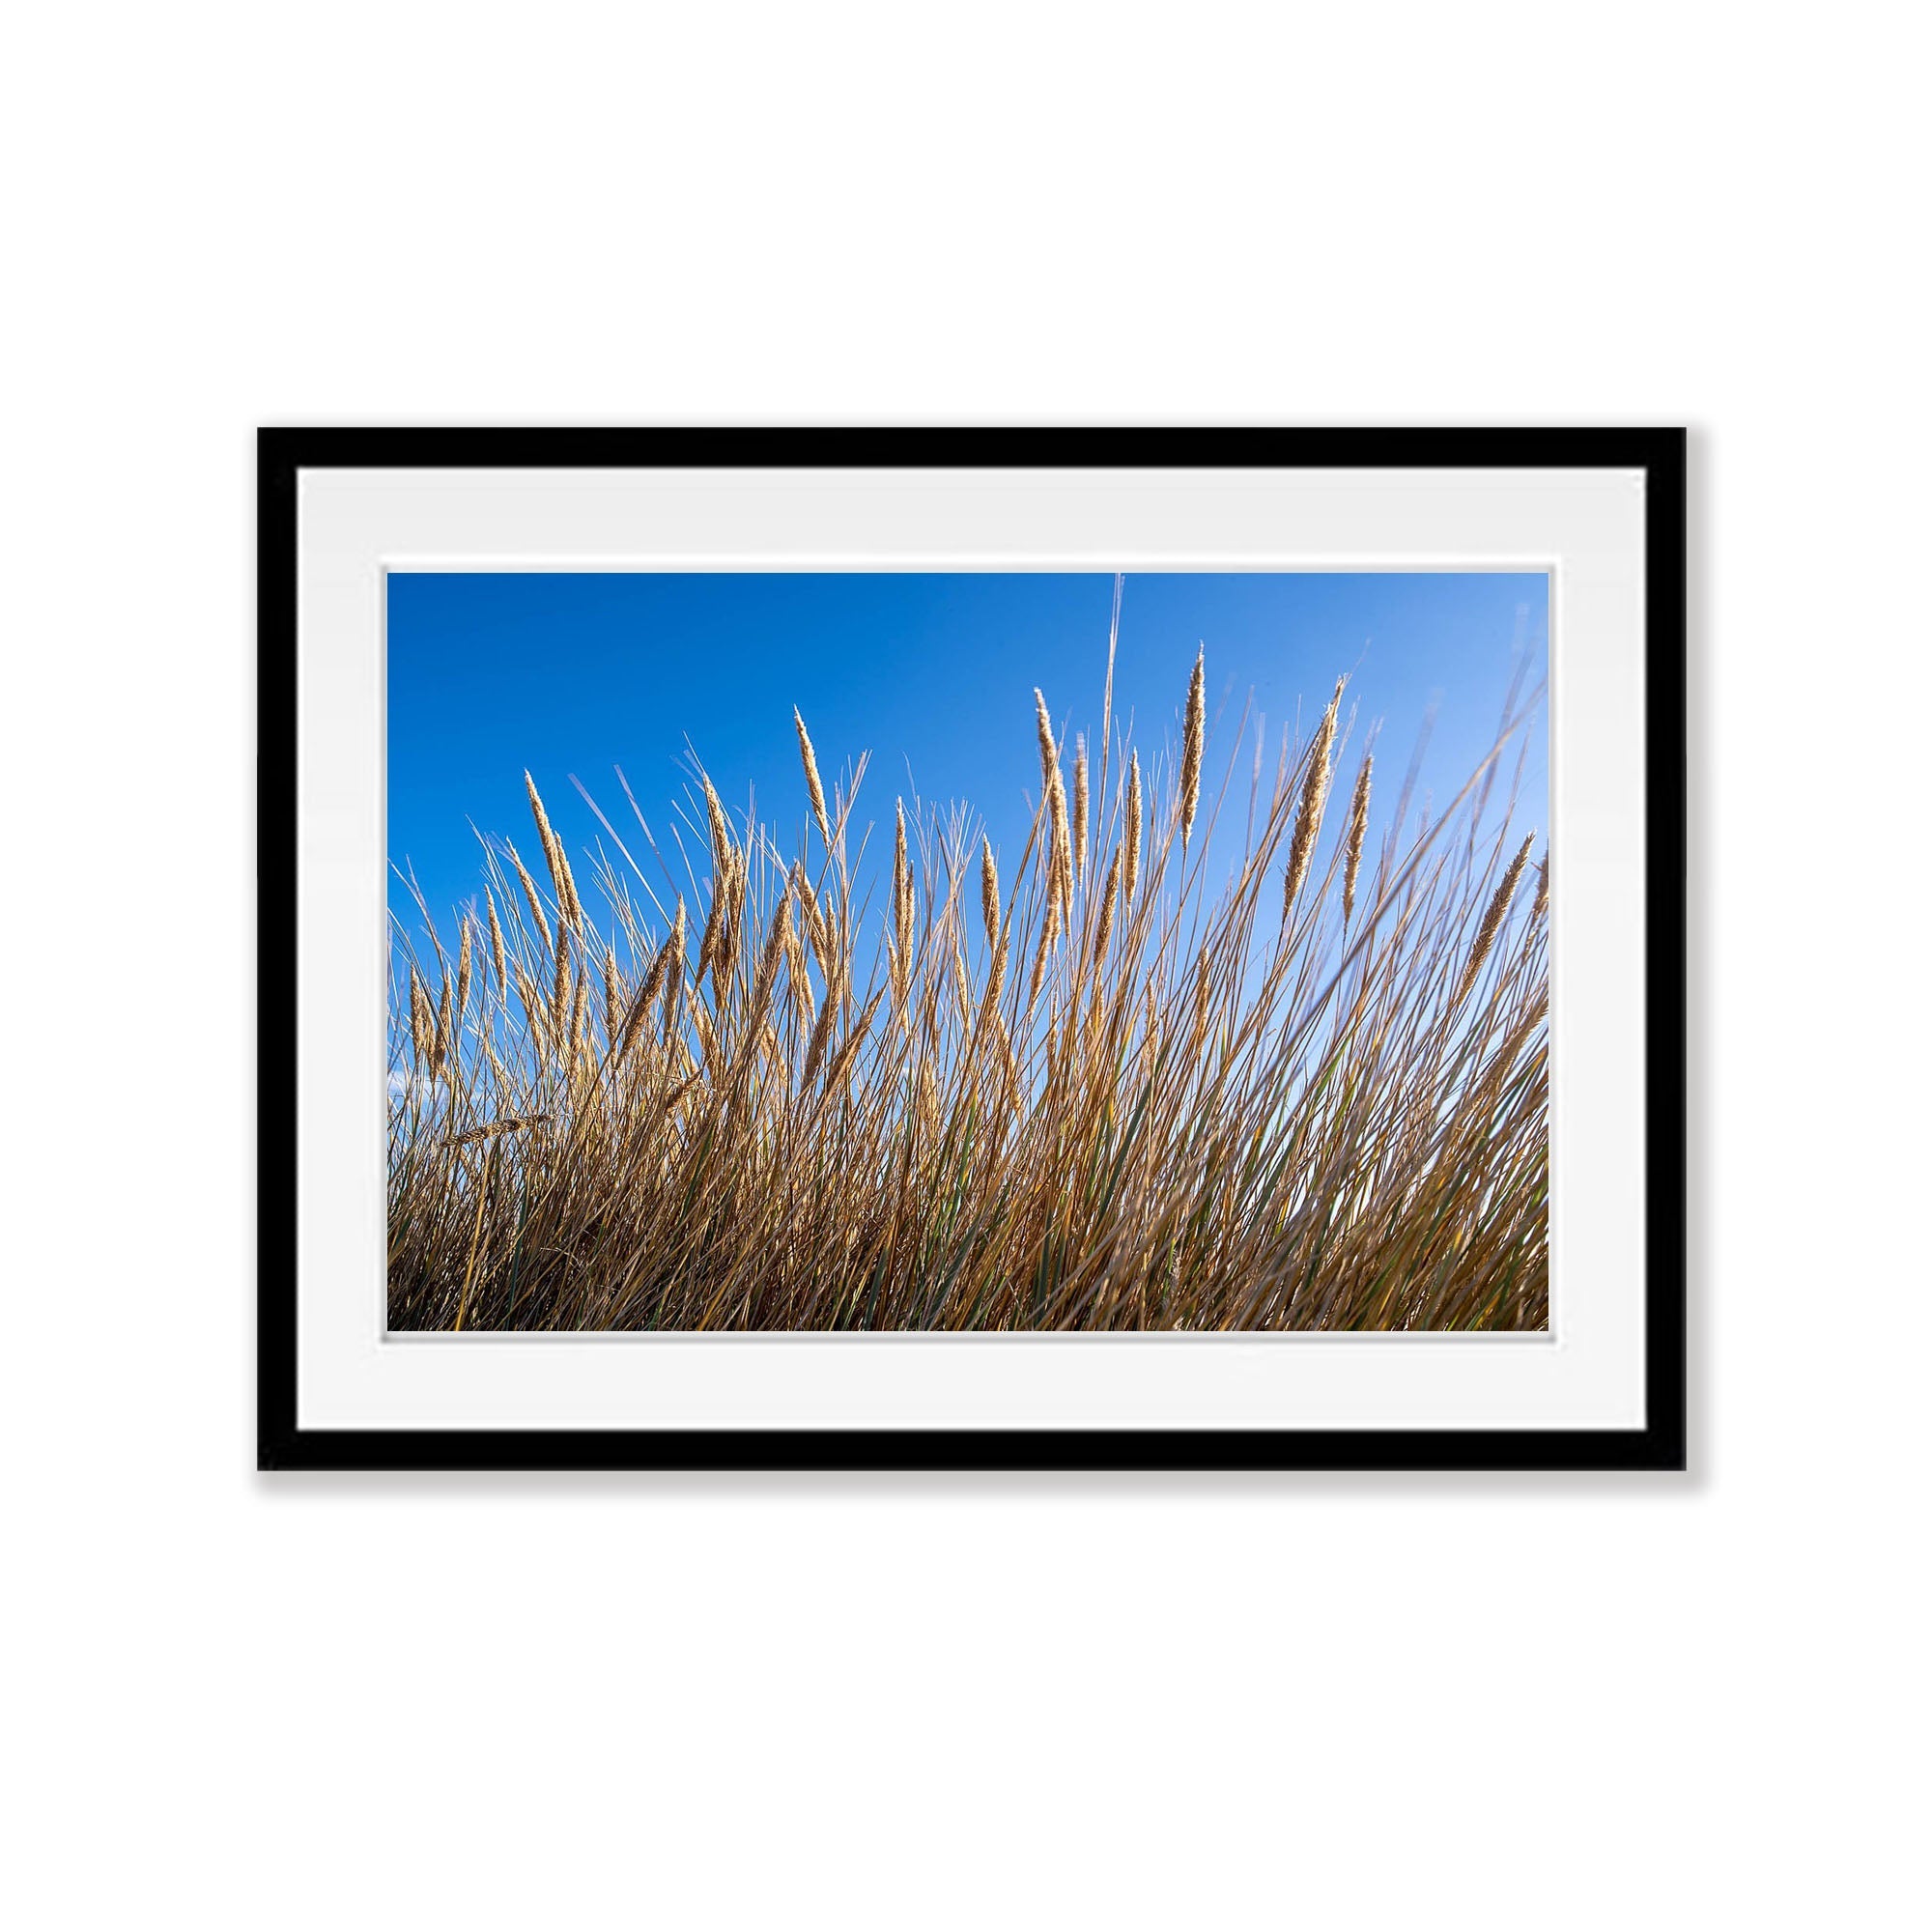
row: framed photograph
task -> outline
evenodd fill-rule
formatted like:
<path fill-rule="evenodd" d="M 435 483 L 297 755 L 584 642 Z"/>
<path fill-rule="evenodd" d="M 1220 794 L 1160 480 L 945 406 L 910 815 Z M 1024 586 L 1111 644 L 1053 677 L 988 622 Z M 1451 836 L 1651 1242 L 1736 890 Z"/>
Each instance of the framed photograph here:
<path fill-rule="evenodd" d="M 269 430 L 259 434 L 261 1066 L 258 1452 L 263 1468 L 1682 1468 L 1686 1452 L 1684 1170 L 1685 443 L 1681 430 Z"/>

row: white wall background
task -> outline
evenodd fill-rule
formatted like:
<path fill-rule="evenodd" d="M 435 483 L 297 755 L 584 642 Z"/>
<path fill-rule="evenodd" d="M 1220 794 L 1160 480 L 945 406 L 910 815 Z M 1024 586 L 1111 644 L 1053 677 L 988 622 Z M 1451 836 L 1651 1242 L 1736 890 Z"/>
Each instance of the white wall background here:
<path fill-rule="evenodd" d="M 4 1262 L 0 1917 L 22 1927 L 1208 1926 L 1902 1926 L 1925 1913 L 1926 862 L 1924 125 L 1914 9 L 1847 3 L 1824 16 L 1690 5 L 1284 8 L 426 6 L 197 6 L 16 10 L 0 62 L 4 781 L 9 822 Z M 264 1481 L 251 1473 L 251 428 L 258 422 L 1690 422 L 1693 427 L 1695 1474 L 1682 1481 Z"/>

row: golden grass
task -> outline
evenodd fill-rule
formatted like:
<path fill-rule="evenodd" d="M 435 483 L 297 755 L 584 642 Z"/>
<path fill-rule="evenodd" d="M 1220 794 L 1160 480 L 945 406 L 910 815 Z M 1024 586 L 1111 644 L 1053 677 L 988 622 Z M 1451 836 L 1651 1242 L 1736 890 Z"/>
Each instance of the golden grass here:
<path fill-rule="evenodd" d="M 1474 985 L 1493 945 L 1527 860 L 1534 838 L 1533 834 L 1525 838 L 1497 885 L 1483 917 L 1456 997 L 1458 1002 L 1466 997 Z"/>
<path fill-rule="evenodd" d="M 801 713 L 794 707 L 794 721 L 804 770 L 809 801 L 823 841 L 829 852 L 832 844 L 832 834 L 813 746 Z"/>
<path fill-rule="evenodd" d="M 486 885 L 486 898 L 488 909 L 488 925 L 497 989 L 500 997 L 506 995 L 508 985 L 505 945 L 493 893 Z"/>
<path fill-rule="evenodd" d="M 1321 823 L 1342 736 L 1341 683 L 1312 735 L 1255 793 L 1242 848 L 1233 853 L 1206 809 L 1205 652 L 1196 657 L 1174 750 L 1151 757 L 1111 733 L 1111 657 L 1096 756 L 1076 737 L 1070 802 L 1046 699 L 1035 693 L 1042 783 L 1031 832 L 1007 879 L 988 837 L 964 810 L 895 806 L 889 901 L 863 886 L 865 836 L 851 831 L 865 760 L 828 797 L 804 718 L 793 712 L 805 781 L 801 829 L 787 852 L 765 825 L 733 826 L 708 779 L 697 778 L 711 865 L 681 878 L 644 829 L 662 877 L 591 859 L 603 913 L 593 921 L 532 781 L 527 792 L 552 889 L 546 896 L 507 840 L 486 842 L 483 916 L 461 915 L 454 971 L 420 900 L 421 934 L 398 925 L 389 1145 L 389 1320 L 395 1328 L 1122 1329 L 1541 1327 L 1547 1323 L 1547 857 L 1527 913 L 1517 900 L 1532 841 L 1512 849 L 1482 809 L 1503 742 L 1431 822 L 1369 826 L 1372 759 L 1363 755 L 1345 825 L 1324 847 Z"/>
<path fill-rule="evenodd" d="M 1282 919 L 1285 926 L 1307 878 L 1320 831 L 1332 774 L 1332 753 L 1339 706 L 1345 681 L 1339 679 L 1304 762 L 1304 779 L 1287 863 Z"/>
<path fill-rule="evenodd" d="M 1179 807 L 1183 852 L 1187 846 L 1198 809 L 1206 732 L 1205 675 L 1205 647 L 1204 643 L 1199 649 L 1191 678 L 1186 707 L 1179 786 Z"/>

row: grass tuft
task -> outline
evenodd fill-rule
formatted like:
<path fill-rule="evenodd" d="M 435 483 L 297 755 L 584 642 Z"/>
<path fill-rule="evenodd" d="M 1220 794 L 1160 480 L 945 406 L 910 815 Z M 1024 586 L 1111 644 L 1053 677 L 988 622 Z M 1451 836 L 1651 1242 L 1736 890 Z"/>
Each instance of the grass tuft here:
<path fill-rule="evenodd" d="M 1504 847 L 1512 811 L 1485 814 L 1490 781 L 1517 718 L 1445 811 L 1383 826 L 1378 865 L 1364 872 L 1373 762 L 1363 755 L 1346 825 L 1323 846 L 1342 684 L 1303 753 L 1261 777 L 1238 851 L 1204 801 L 1208 743 L 1204 650 L 1187 687 L 1179 741 L 1148 759 L 1105 723 L 1094 752 L 1076 738 L 1070 803 L 1046 700 L 1036 693 L 1041 788 L 1029 838 L 1008 873 L 974 815 L 906 798 L 895 809 L 889 898 L 867 889 L 859 759 L 828 803 L 810 739 L 793 712 L 806 783 L 790 846 L 756 821 L 736 829 L 701 770 L 691 808 L 709 825 L 709 876 L 634 885 L 596 860 L 594 918 L 532 782 L 527 791 L 553 890 L 549 902 L 508 840 L 486 841 L 485 918 L 462 915 L 453 975 L 426 906 L 416 936 L 398 920 L 391 999 L 389 1323 L 397 1329 L 1429 1329 L 1548 1325 L 1548 857 L 1526 916 L 1517 896 L 1532 841 Z"/>

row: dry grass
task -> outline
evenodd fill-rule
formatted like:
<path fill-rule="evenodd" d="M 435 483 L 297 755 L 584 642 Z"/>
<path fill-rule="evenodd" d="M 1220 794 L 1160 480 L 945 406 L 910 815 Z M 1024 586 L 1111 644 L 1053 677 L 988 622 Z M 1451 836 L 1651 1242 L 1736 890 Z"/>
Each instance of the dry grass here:
<path fill-rule="evenodd" d="M 1203 803 L 1208 746 L 1201 659 L 1180 708 L 1179 750 L 1150 760 L 1112 734 L 1111 654 L 1095 774 L 1080 742 L 1070 802 L 1046 698 L 1036 701 L 1042 785 L 1031 834 L 1008 879 L 978 823 L 903 800 L 895 812 L 890 901 L 867 897 L 861 758 L 828 799 L 804 720 L 793 714 L 804 774 L 801 828 L 786 851 L 764 826 L 735 824 L 703 776 L 690 828 L 710 865 L 673 867 L 644 827 L 645 870 L 611 830 L 627 870 L 595 856 L 599 930 L 532 781 L 528 797 L 552 892 L 546 896 L 507 840 L 486 844 L 484 916 L 463 915 L 453 962 L 419 899 L 420 933 L 398 926 L 389 1145 L 390 1322 L 397 1328 L 1125 1329 L 1540 1327 L 1548 1322 L 1546 860 L 1528 911 L 1518 901 L 1531 842 L 1503 852 L 1510 813 L 1484 814 L 1505 737 L 1441 815 L 1411 823 L 1406 793 L 1375 849 L 1364 754 L 1347 821 L 1322 856 L 1322 812 L 1346 735 L 1341 686 L 1305 745 L 1285 748 L 1270 785 L 1255 761 L 1244 846 L 1232 860 L 1217 828 L 1236 760 Z"/>

